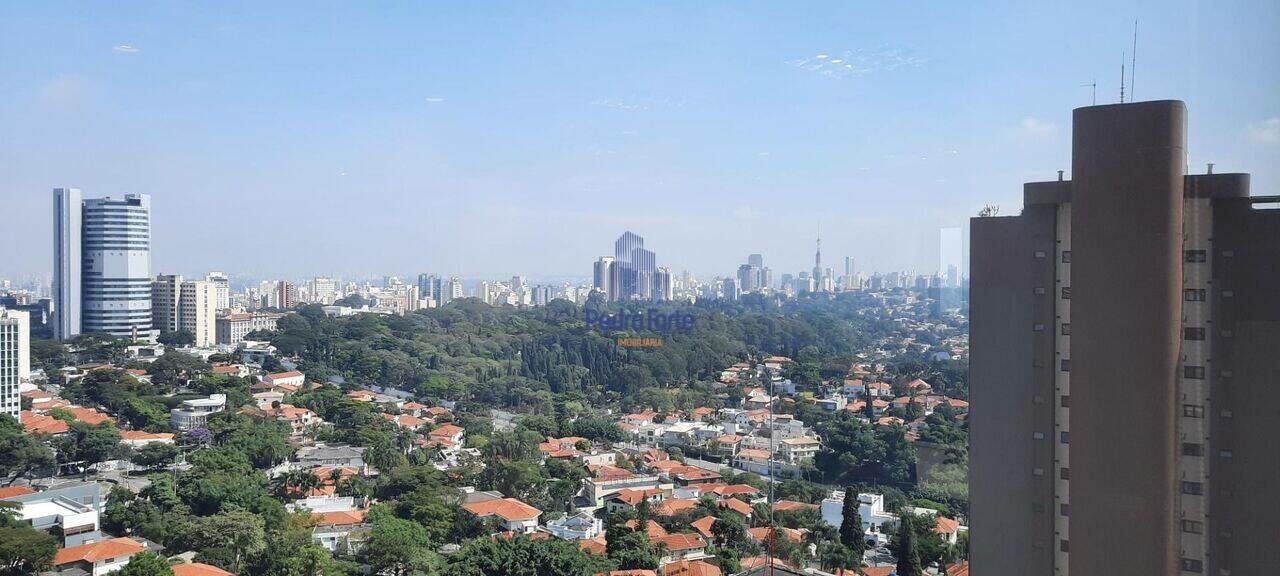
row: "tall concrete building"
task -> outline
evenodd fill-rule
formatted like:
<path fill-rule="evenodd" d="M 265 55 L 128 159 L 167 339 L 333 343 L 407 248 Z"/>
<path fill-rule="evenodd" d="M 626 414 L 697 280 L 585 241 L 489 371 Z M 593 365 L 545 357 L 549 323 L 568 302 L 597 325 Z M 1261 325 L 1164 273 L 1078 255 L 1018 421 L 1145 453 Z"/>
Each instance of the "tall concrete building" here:
<path fill-rule="evenodd" d="M 209 272 L 206 276 L 206 280 L 211 282 L 215 285 L 216 300 L 215 305 L 217 310 L 224 310 L 230 308 L 230 299 L 229 278 L 226 273 L 214 271 L 216 272 Z"/>
<path fill-rule="evenodd" d="M 21 401 L 19 384 L 30 377 L 30 352 L 29 315 L 26 311 L 11 310 L 0 307 L 0 414 L 7 414 L 16 419 L 20 417 Z"/>
<path fill-rule="evenodd" d="M 54 338 L 65 340 L 79 335 L 81 331 L 81 287 L 82 214 L 83 210 L 81 191 L 75 188 L 57 188 L 53 190 L 54 212 L 54 259 L 51 301 Z"/>
<path fill-rule="evenodd" d="M 1031 183 L 1024 187 L 1024 209 L 1019 216 L 975 218 L 971 224 L 971 369 L 970 555 L 974 572 L 992 576 L 1034 574 L 1165 574 L 1262 575 L 1280 570 L 1280 493 L 1274 486 L 1280 467 L 1273 438 L 1280 425 L 1274 394 L 1280 373 L 1280 197 L 1250 197 L 1248 174 L 1185 174 L 1186 106 L 1176 100 L 1085 107 L 1074 111 L 1072 180 Z"/>
<path fill-rule="evenodd" d="M 607 296 L 611 294 L 612 267 L 615 259 L 612 257 L 601 257 L 594 263 L 593 270 L 593 288 Z"/>
<path fill-rule="evenodd" d="M 152 281 L 152 323 L 155 329 L 162 332 L 173 332 L 184 331 L 193 335 L 195 347 L 205 347 L 217 344 L 217 332 L 216 323 L 218 295 L 218 286 L 216 282 L 206 280 L 184 281 L 181 275 L 159 275 Z"/>
<path fill-rule="evenodd" d="M 270 301 L 277 308 L 285 310 L 291 309 L 297 305 L 297 291 L 296 287 L 292 282 L 281 280 L 275 284 Z"/>
<path fill-rule="evenodd" d="M 153 337 L 151 322 L 150 233 L 150 198 L 146 195 L 127 195 L 120 199 L 110 198 L 82 199 L 78 189 L 54 189 L 54 280 L 55 336 L 64 339 L 83 333 L 104 333 L 119 337 L 146 339 Z"/>

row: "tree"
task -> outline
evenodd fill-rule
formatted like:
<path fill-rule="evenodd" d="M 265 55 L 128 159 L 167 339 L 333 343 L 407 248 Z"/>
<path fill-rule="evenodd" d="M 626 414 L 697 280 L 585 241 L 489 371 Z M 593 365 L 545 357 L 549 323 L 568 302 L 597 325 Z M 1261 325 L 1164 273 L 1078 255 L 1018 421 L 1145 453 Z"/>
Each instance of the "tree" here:
<path fill-rule="evenodd" d="M 388 573 L 394 576 L 407 576 L 417 574 L 436 574 L 439 563 L 439 557 L 432 551 L 430 538 L 426 530 L 415 522 L 396 518 L 383 506 L 374 506 L 369 515 L 373 528 L 361 551 L 367 563 L 379 574 Z"/>
<path fill-rule="evenodd" d="M 229 509 L 214 515 L 200 518 L 197 522 L 192 543 L 204 553 L 217 552 L 230 556 L 228 570 L 234 573 L 240 573 L 246 563 L 246 557 L 255 555 L 263 551 L 266 545 L 264 519 L 261 515 L 241 509 Z"/>
<path fill-rule="evenodd" d="M 481 538 L 468 541 L 461 550 L 450 558 L 450 564 L 445 573 L 449 576 L 487 576 L 492 575 L 515 576 L 588 576 L 606 569 L 603 564 L 582 553 L 574 542 L 557 539 L 534 540 L 525 536 L 516 536 L 511 538 L 501 539 Z"/>
<path fill-rule="evenodd" d="M 38 469 L 51 466 L 55 463 L 54 452 L 41 441 L 38 436 L 23 433 L 23 426 L 17 419 L 5 414 L 0 414 L 0 454 L 4 455 L 0 460 L 0 474 L 6 478 L 6 486 Z"/>
<path fill-rule="evenodd" d="M 194 345 L 195 341 L 195 336 L 190 332 L 183 329 L 178 331 L 162 331 L 157 339 L 158 342 L 167 346 L 181 347 Z"/>
<path fill-rule="evenodd" d="M 647 534 L 627 528 L 620 522 L 614 522 L 606 529 L 606 554 L 621 570 L 642 569 L 654 570 L 658 567 L 660 556 L 658 548 L 652 542 Z"/>
<path fill-rule="evenodd" d="M 138 450 L 132 455 L 131 462 L 136 465 L 148 469 L 154 469 L 161 468 L 173 463 L 176 459 L 178 455 L 178 448 L 172 444 L 162 443 L 150 443 Z"/>
<path fill-rule="evenodd" d="M 898 576 L 920 576 L 924 573 L 917 545 L 917 537 L 914 530 L 911 514 L 902 514 L 899 523 L 899 544 L 897 552 L 898 558 L 896 569 Z"/>
<path fill-rule="evenodd" d="M 842 514 L 842 520 L 839 530 L 839 538 L 840 542 L 854 558 L 858 559 L 860 566 L 866 545 L 866 540 L 861 521 L 860 506 L 856 491 L 853 486 L 846 486 Z"/>
<path fill-rule="evenodd" d="M 165 558 L 154 552 L 144 551 L 129 558 L 128 564 L 119 570 L 119 576 L 173 576 L 174 572 Z"/>
<path fill-rule="evenodd" d="M 77 420 L 69 425 L 69 433 L 55 438 L 54 443 L 59 455 L 59 459 L 64 463 L 82 462 L 88 464 L 95 464 L 115 458 L 121 452 L 119 430 L 111 423 L 105 421 L 95 425 L 88 424 Z"/>
<path fill-rule="evenodd" d="M 17 519 L 12 510 L 12 504 L 0 502 L 0 574 L 32 575 L 49 569 L 58 548 L 58 540 L 47 533 L 33 528 L 27 523 Z"/>

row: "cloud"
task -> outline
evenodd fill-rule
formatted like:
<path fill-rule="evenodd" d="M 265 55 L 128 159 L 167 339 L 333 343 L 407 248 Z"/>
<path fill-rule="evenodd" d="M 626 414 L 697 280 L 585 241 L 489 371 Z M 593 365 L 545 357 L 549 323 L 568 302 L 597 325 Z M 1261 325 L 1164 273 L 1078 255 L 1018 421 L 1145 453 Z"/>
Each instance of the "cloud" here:
<path fill-rule="evenodd" d="M 1248 127 L 1248 136 L 1251 141 L 1266 144 L 1275 144 L 1280 143 L 1280 117 L 1273 117 L 1256 123 L 1251 123 Z"/>
<path fill-rule="evenodd" d="M 787 65 L 835 79 L 839 79 L 907 68 L 918 68 L 927 63 L 927 59 L 916 55 L 908 49 L 892 47 L 880 47 L 882 48 L 845 50 L 835 55 L 827 53 L 819 53 L 813 56 L 786 61 Z"/>
<path fill-rule="evenodd" d="M 112 47 L 113 51 L 124 53 L 136 53 L 140 51 L 138 48 L 131 45 L 126 44 L 123 44 Z"/>
<path fill-rule="evenodd" d="M 1053 122 L 1032 117 L 1027 117 L 1022 119 L 1019 125 L 1022 134 L 1037 139 L 1049 139 L 1055 137 L 1058 131 L 1057 126 Z"/>
<path fill-rule="evenodd" d="M 446 99 L 443 97 L 428 97 L 427 96 L 426 101 L 430 103 L 440 103 L 445 102 Z"/>

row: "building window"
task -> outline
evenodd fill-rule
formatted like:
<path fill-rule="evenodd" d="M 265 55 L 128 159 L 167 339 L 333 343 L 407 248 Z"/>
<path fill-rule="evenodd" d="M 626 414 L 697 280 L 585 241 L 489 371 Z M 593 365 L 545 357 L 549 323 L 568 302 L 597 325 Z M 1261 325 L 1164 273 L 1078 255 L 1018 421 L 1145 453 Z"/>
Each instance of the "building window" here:
<path fill-rule="evenodd" d="M 1184 289 L 1184 300 L 1194 302 L 1202 302 L 1206 300 L 1206 289 Z"/>
<path fill-rule="evenodd" d="M 1203 531 L 1203 523 L 1198 521 L 1190 520 L 1181 520 L 1181 527 L 1183 532 L 1195 534 L 1201 534 Z"/>
<path fill-rule="evenodd" d="M 1221 293 L 1222 298 L 1225 299 L 1229 299 L 1234 297 L 1234 291 L 1232 290 L 1223 290 Z"/>
<path fill-rule="evenodd" d="M 1203 570 L 1203 565 L 1202 560 L 1186 558 L 1181 558 L 1181 569 L 1188 572 L 1201 573 Z"/>
<path fill-rule="evenodd" d="M 1181 484 L 1181 490 L 1183 494 L 1194 495 L 1203 495 L 1203 484 L 1199 482 L 1183 481 Z"/>
<path fill-rule="evenodd" d="M 1201 327 L 1186 327 L 1184 330 L 1184 339 L 1192 341 L 1201 341 L 1205 339 L 1205 328 Z"/>
<path fill-rule="evenodd" d="M 1038 296 L 1046 295 L 1046 291 L 1044 287 L 1035 287 L 1034 290 L 1034 294 Z"/>
<path fill-rule="evenodd" d="M 1225 459 L 1231 459 L 1233 456 L 1233 451 L 1228 449 L 1224 449 L 1219 452 L 1220 458 Z"/>
<path fill-rule="evenodd" d="M 1064 263 L 1071 263 L 1071 250 L 1066 250 L 1062 251 L 1061 260 Z"/>
<path fill-rule="evenodd" d="M 1033 432 L 1033 439 L 1039 440 L 1044 439 L 1044 432 L 1040 432 L 1036 431 L 1038 432 Z"/>
<path fill-rule="evenodd" d="M 1060 479 L 1065 480 L 1069 480 L 1070 478 L 1069 467 L 1060 468 Z"/>
<path fill-rule="evenodd" d="M 1065 503 L 1061 503 L 1059 513 L 1063 516 L 1069 516 L 1069 504 Z"/>
<path fill-rule="evenodd" d="M 1043 259 L 1046 257 L 1046 253 L 1044 251 L 1038 250 L 1034 252 L 1034 257 L 1037 259 Z"/>
<path fill-rule="evenodd" d="M 1185 250 L 1185 262 L 1190 263 L 1203 263 L 1207 261 L 1207 254 L 1205 250 Z"/>
<path fill-rule="evenodd" d="M 1061 326 L 1061 334 L 1069 336 L 1071 333 L 1070 329 L 1071 325 L 1070 323 L 1062 323 Z"/>
<path fill-rule="evenodd" d="M 1061 552 L 1065 553 L 1069 553 L 1069 541 L 1065 539 L 1060 540 L 1060 544 L 1059 548 Z"/>
<path fill-rule="evenodd" d="M 1061 371 L 1066 372 L 1070 372 L 1071 368 L 1070 361 L 1069 359 L 1062 359 L 1060 363 L 1060 367 Z"/>
<path fill-rule="evenodd" d="M 1062 299 L 1071 299 L 1071 287 L 1063 287 L 1061 290 L 1061 295 Z"/>
<path fill-rule="evenodd" d="M 1203 456 L 1203 445 L 1198 443 L 1192 443 L 1184 442 L 1182 445 L 1182 454 L 1185 456 Z"/>
<path fill-rule="evenodd" d="M 1183 407 L 1183 416 L 1193 418 L 1203 418 L 1204 414 L 1204 408 L 1202 405 L 1184 404 Z"/>
<path fill-rule="evenodd" d="M 1205 376 L 1205 368 L 1202 366 L 1184 366 L 1184 378 L 1188 379 L 1203 380 Z"/>
<path fill-rule="evenodd" d="M 1045 330 L 1045 325 L 1042 323 L 1037 323 L 1033 324 L 1033 331 L 1037 332 L 1041 332 Z"/>
<path fill-rule="evenodd" d="M 1065 408 L 1066 407 L 1070 407 L 1070 394 L 1060 396 L 1060 406 Z"/>
<path fill-rule="evenodd" d="M 1069 431 L 1060 431 L 1060 442 L 1064 444 L 1069 444 Z"/>
<path fill-rule="evenodd" d="M 1033 469 L 1033 475 L 1036 476 L 1042 476 L 1044 475 L 1044 471 L 1042 468 L 1036 467 L 1034 468 Z"/>

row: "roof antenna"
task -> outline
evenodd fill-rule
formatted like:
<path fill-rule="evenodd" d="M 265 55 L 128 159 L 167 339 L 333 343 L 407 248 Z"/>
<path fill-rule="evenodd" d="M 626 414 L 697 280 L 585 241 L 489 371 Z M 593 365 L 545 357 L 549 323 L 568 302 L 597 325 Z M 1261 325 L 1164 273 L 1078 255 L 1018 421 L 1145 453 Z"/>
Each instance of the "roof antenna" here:
<path fill-rule="evenodd" d="M 1136 51 L 1138 32 L 1138 20 L 1135 18 L 1135 23 L 1133 37 L 1133 42 L 1132 57 L 1129 73 L 1129 80 L 1130 84 L 1129 95 L 1131 100 L 1135 99 L 1133 86 L 1135 71 L 1136 73 Z"/>
<path fill-rule="evenodd" d="M 1123 51 L 1122 54 L 1121 79 L 1120 88 L 1120 103 L 1124 103 L 1125 99 L 1125 84 L 1126 80 L 1125 65 L 1126 55 Z"/>
<path fill-rule="evenodd" d="M 1096 78 L 1093 82 L 1085 84 L 1081 84 L 1080 87 L 1091 87 L 1091 105 L 1096 105 L 1096 89 L 1097 85 Z"/>

